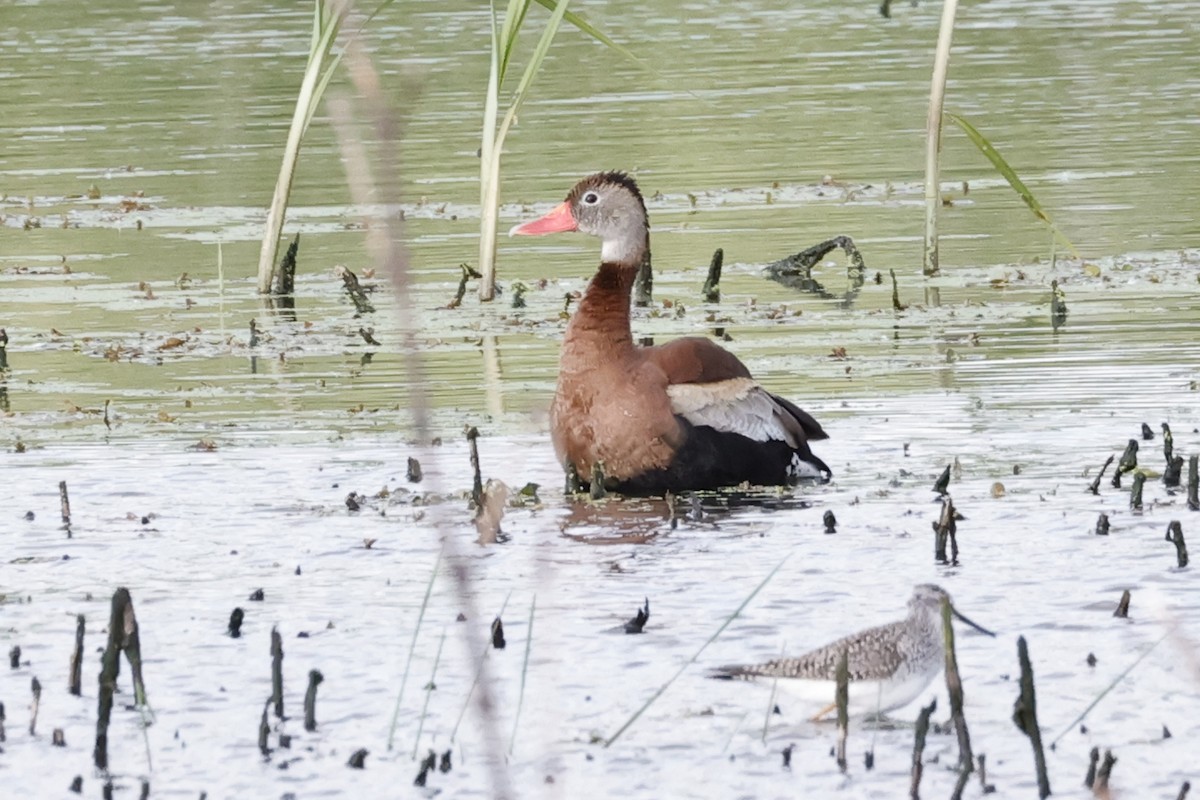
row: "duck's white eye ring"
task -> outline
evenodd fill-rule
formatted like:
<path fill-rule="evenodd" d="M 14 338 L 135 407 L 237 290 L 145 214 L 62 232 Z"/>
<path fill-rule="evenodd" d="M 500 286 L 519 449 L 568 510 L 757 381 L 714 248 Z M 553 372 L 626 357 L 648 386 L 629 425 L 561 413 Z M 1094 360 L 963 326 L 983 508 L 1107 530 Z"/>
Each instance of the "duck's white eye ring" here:
<path fill-rule="evenodd" d="M 593 192 L 589 192 L 582 198 L 584 203 L 589 205 L 593 205 L 597 203 L 599 198 L 597 194 Z"/>

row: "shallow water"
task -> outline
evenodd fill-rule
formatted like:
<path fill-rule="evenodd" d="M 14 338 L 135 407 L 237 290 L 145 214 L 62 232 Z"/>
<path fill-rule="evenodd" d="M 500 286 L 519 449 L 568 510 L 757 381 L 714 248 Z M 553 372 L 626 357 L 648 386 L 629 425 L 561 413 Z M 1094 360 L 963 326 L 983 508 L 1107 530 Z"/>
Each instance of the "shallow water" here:
<path fill-rule="evenodd" d="M 307 37 L 307 8 L 228 1 L 206 7 L 89 5 L 63 27 L 64 2 L 31 2 L 0 12 L 0 74 L 12 89 L 0 127 L 0 326 L 8 330 L 11 371 L 0 384 L 0 532 L 9 546 L 0 578 L 0 643 L 22 647 L 21 667 L 0 672 L 8 738 L 0 755 L 0 783 L 23 796 L 56 796 L 79 774 L 87 796 L 101 794 L 91 763 L 98 657 L 113 589 L 130 587 L 140 624 L 153 726 L 119 705 L 110 734 L 114 779 L 127 797 L 145 776 L 155 796 L 389 796 L 417 775 L 412 751 L 452 749 L 454 769 L 427 784 L 456 796 L 895 797 L 907 790 L 912 731 L 851 727 L 849 776 L 829 756 L 836 733 L 785 695 L 761 742 L 769 688 L 707 681 L 706 667 L 802 651 L 864 626 L 901 617 L 913 583 L 939 582 L 996 641 L 959 629 L 958 652 L 974 746 L 1000 796 L 1033 796 L 1032 753 L 1012 724 L 1018 634 L 1029 640 L 1045 739 L 1067 732 L 1047 759 L 1056 796 L 1080 796 L 1090 747 L 1113 748 L 1120 797 L 1173 797 L 1193 772 L 1200 693 L 1196 581 L 1162 537 L 1171 518 L 1192 534 L 1197 516 L 1151 477 L 1140 514 L 1105 480 L 1098 498 L 1083 491 L 1099 466 L 1146 423 L 1171 422 L 1177 453 L 1200 451 L 1200 296 L 1196 182 L 1200 11 L 1188 3 L 983 3 L 961 10 L 949 101 L 1001 148 L 1087 259 L 1048 264 L 1048 235 L 960 134 L 946 132 L 943 279 L 920 279 L 921 133 L 937 7 L 897 5 L 888 23 L 869 5 L 580 3 L 588 16 L 650 61 L 650 75 L 565 31 L 508 145 L 503 222 L 526 219 L 553 204 L 579 175 L 603 167 L 636 168 L 653 218 L 657 306 L 636 313 L 636 332 L 662 340 L 719 329 L 762 382 L 816 414 L 832 437 L 817 450 L 836 472 L 833 484 L 735 502 L 724 496 L 678 501 L 674 528 L 665 501 L 568 501 L 545 433 L 566 292 L 582 289 L 596 254 L 585 239 L 501 242 L 501 280 L 526 282 L 528 306 L 444 307 L 475 250 L 477 141 L 487 19 L 473 4 L 413 3 L 372 25 L 370 40 L 406 114 L 402 192 L 415 291 L 411 326 L 379 277 L 373 314 L 355 318 L 330 271 L 337 262 L 364 269 L 360 208 L 350 207 L 331 129 L 320 119 L 309 135 L 289 228 L 303 231 L 296 319 L 265 312 L 249 278 Z M 795 292 L 763 279 L 761 265 L 836 233 L 853 235 L 868 261 L 868 282 L 851 303 Z M 472 483 L 463 425 L 479 426 L 483 476 L 539 485 L 540 504 L 507 510 L 504 545 L 480 546 L 464 496 Z M 256 729 L 269 688 L 269 630 L 284 635 L 289 750 L 259 755 Z M 957 459 L 960 565 L 933 563 L 934 478 Z M 491 621 L 502 608 L 509 646 L 487 656 L 493 727 L 471 710 L 451 742 Z M 600 746 L 679 668 L 786 556 L 761 594 L 610 749 Z M 933 734 L 926 749 L 925 796 L 948 796 L 957 749 L 953 735 Z M 88 624 L 82 699 L 64 692 L 76 613 Z M 427 584 L 441 546 L 446 549 L 417 638 L 391 751 L 388 731 Z M 713 248 L 727 251 L 720 305 L 697 300 Z M 322 670 L 315 734 L 303 732 L 299 712 L 308 670 Z M 1077 727 L 1070 721 L 1164 633 L 1168 637 Z M 1070 314 L 1058 329 L 1050 321 L 1050 280 L 1063 284 Z M 644 636 L 615 633 L 647 597 L 652 614 Z M 844 262 L 832 257 L 815 273 L 833 292 L 844 291 Z M 36 735 L 27 733 L 29 682 L 44 684 Z M 58 481 L 68 482 L 73 514 L 69 533 L 59 521 Z M 246 609 L 243 638 L 224 633 L 233 607 Z M 1143 443 L 1142 465 L 1161 470 L 1158 439 Z M 443 631 L 447 634 L 424 721 L 421 710 Z M 1125 588 L 1134 593 L 1130 620 L 1111 617 Z M 400 90 L 398 71 L 417 71 L 418 98 Z M 896 269 L 904 312 L 893 312 L 888 269 Z M 424 481 L 405 481 L 405 457 L 421 459 Z M 940 681 L 927 690 L 944 720 L 949 705 Z M 343 500 L 388 490 L 354 515 Z M 1101 510 L 1114 524 L 1107 539 L 1091 534 Z M 358 747 L 370 750 L 363 772 L 345 766 Z M 527 641 L 530 655 L 519 722 L 515 719 Z M 428 430 L 419 434 L 413 408 L 428 402 Z M 447 563 L 465 564 L 470 584 L 459 588 Z M 824 534 L 824 511 L 837 514 L 838 534 Z M 487 755 L 512 750 L 496 774 Z M 778 751 L 796 745 L 788 771 Z"/>

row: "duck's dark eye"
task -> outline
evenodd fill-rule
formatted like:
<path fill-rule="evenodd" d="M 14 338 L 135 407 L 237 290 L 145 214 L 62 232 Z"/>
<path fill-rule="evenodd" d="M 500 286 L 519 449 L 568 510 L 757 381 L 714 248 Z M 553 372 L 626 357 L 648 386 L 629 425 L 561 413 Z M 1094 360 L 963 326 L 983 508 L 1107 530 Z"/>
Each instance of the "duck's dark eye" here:
<path fill-rule="evenodd" d="M 583 203 L 591 205 L 597 203 L 599 198 L 597 194 L 593 192 L 589 192 L 583 196 Z"/>

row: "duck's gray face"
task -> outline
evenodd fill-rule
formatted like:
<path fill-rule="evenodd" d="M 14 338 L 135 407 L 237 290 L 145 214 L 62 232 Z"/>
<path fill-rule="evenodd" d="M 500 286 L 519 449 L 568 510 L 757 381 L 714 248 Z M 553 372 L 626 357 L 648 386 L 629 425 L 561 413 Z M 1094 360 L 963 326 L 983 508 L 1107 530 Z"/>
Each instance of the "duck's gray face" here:
<path fill-rule="evenodd" d="M 648 220 L 643 200 L 635 181 L 621 172 L 604 172 L 590 176 L 577 183 L 563 203 L 541 218 L 515 226 L 510 235 L 536 235 L 577 230 L 598 237 L 602 240 L 602 257 L 603 261 L 628 264 L 640 262 L 648 241 Z"/>
<path fill-rule="evenodd" d="M 598 237 L 605 241 L 643 240 L 647 229 L 646 212 L 642 201 L 631 181 L 626 182 L 611 179 L 608 174 L 601 174 L 584 180 L 573 189 L 567 199 L 578 230 Z"/>

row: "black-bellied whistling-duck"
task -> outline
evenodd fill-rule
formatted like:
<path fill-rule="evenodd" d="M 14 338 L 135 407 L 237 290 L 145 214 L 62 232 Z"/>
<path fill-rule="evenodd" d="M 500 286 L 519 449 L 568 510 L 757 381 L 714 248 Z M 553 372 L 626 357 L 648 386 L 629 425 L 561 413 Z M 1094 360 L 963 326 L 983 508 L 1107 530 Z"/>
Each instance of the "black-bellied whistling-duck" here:
<path fill-rule="evenodd" d="M 561 353 L 559 377 L 550 415 L 553 444 L 564 469 L 572 465 L 586 484 L 599 463 L 608 488 L 635 495 L 739 485 L 783 485 L 805 477 L 830 478 L 829 467 L 810 451 L 809 441 L 828 438 L 817 421 L 795 405 L 762 389 L 739 359 L 707 338 L 687 337 L 660 346 L 635 347 L 630 326 L 630 298 L 635 275 L 649 246 L 649 224 L 644 202 L 635 181 L 622 172 L 602 172 L 583 179 L 569 193 L 566 200 L 542 218 L 513 227 L 511 235 L 537 235 L 576 230 L 601 238 L 601 263 L 567 327 Z"/>

